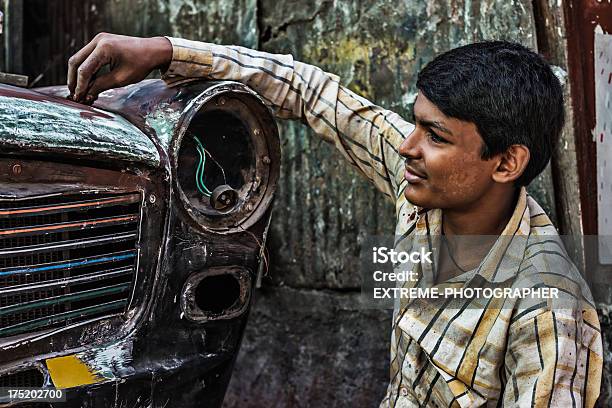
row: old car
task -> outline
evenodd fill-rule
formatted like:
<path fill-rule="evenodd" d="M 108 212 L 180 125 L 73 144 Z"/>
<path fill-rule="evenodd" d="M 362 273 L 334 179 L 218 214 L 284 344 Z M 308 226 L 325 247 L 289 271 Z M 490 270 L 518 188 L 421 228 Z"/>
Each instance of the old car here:
<path fill-rule="evenodd" d="M 220 407 L 246 324 L 254 286 L 266 268 L 265 242 L 280 162 L 280 146 L 274 117 L 261 98 L 246 86 L 235 82 L 191 82 L 169 86 L 160 80 L 150 80 L 103 93 L 93 107 L 68 101 L 66 86 L 31 90 L 0 84 L 0 387 L 38 387 L 63 389 L 66 402 L 45 403 L 39 406 L 84 407 Z M 4 402 L 13 407 L 31 402 Z"/>

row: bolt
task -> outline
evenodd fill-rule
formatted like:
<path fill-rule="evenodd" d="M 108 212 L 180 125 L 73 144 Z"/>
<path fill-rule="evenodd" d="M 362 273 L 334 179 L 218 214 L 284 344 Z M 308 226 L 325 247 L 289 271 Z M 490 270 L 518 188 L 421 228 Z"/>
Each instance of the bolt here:
<path fill-rule="evenodd" d="M 218 101 L 219 105 L 224 105 L 226 101 L 224 97 L 220 97 Z"/>
<path fill-rule="evenodd" d="M 16 176 L 21 174 L 22 170 L 22 166 L 19 164 L 15 164 L 14 166 L 13 164 L 12 171 L 15 176 L 16 174 Z"/>
<path fill-rule="evenodd" d="M 248 211 L 252 211 L 253 207 L 251 203 L 248 203 L 245 208 Z"/>
<path fill-rule="evenodd" d="M 154 204 L 156 201 L 156 196 L 154 194 L 150 194 L 149 198 L 149 202 L 152 204 Z"/>
<path fill-rule="evenodd" d="M 271 162 L 270 158 L 268 156 L 264 156 L 262 160 L 264 164 L 270 164 Z"/>

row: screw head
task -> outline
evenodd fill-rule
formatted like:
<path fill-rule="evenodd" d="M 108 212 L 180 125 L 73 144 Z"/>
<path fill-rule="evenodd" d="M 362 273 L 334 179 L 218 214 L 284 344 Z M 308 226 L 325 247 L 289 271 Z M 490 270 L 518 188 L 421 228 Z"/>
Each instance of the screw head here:
<path fill-rule="evenodd" d="M 253 130 L 253 134 L 256 136 L 259 136 L 261 132 L 260 129 L 257 128 Z"/>
<path fill-rule="evenodd" d="M 248 211 L 252 211 L 253 207 L 251 203 L 248 203 L 245 207 L 246 210 Z"/>
<path fill-rule="evenodd" d="M 268 156 L 264 156 L 262 159 L 263 163 L 266 164 L 270 164 L 271 162 L 270 158 Z"/>
<path fill-rule="evenodd" d="M 150 194 L 149 197 L 149 201 L 152 205 L 153 204 L 156 202 L 156 198 L 155 194 Z"/>
<path fill-rule="evenodd" d="M 226 101 L 224 97 L 220 97 L 218 101 L 219 105 L 224 105 Z"/>
<path fill-rule="evenodd" d="M 22 166 L 20 164 L 16 164 L 12 166 L 12 171 L 15 176 L 20 175 L 22 172 Z"/>

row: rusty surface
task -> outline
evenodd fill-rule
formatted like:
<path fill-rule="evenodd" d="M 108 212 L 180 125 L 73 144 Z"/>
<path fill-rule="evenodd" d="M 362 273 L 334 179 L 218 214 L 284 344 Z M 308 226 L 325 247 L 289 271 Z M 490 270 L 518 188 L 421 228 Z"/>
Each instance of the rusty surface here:
<path fill-rule="evenodd" d="M 3 88 L 7 114 L 33 116 L 39 122 L 11 127 L 6 115 L 2 123 L 5 127 L 2 156 L 0 160 L 0 195 L 13 199 L 55 192 L 135 190 L 143 193 L 139 266 L 130 305 L 125 314 L 89 324 L 78 324 L 44 333 L 28 333 L 17 338 L 4 338 L 0 343 L 0 376 L 36 366 L 47 372 L 41 362 L 58 357 L 68 357 L 96 375 L 93 383 L 70 387 L 66 407 L 99 406 L 110 407 L 151 405 L 156 406 L 219 406 L 224 396 L 246 323 L 251 296 L 265 241 L 280 158 L 277 134 L 266 107 L 253 95 L 247 108 L 253 109 L 261 123 L 243 122 L 247 135 L 270 142 L 265 157 L 258 157 L 253 165 L 278 169 L 267 173 L 267 180 L 249 180 L 249 186 L 260 188 L 261 200 L 246 209 L 249 221 L 233 234 L 219 235 L 187 214 L 173 182 L 175 171 L 171 147 L 180 131 L 198 119 L 196 113 L 205 103 L 206 89 L 223 88 L 223 97 L 230 98 L 249 91 L 241 85 L 204 83 L 169 89 L 159 81 L 152 81 L 104 94 L 93 109 L 61 99 L 66 93 L 65 86 L 42 89 L 38 92 Z M 186 319 L 180 300 L 189 277 L 209 270 L 232 274 L 240 268 L 238 305 L 220 311 L 213 319 Z M 52 132 L 31 134 L 28 144 L 24 142 L 19 129 L 30 131 L 41 123 L 56 127 Z M 91 149 L 86 137 L 80 135 L 83 124 L 93 123 L 85 136 L 107 145 L 99 150 Z M 216 214 L 218 222 L 234 225 L 232 210 Z M 105 135 L 106 128 L 130 129 L 134 134 L 122 135 L 119 131 L 110 138 Z M 90 225 L 64 223 L 63 228 L 86 228 Z M 70 144 L 61 139 L 71 135 L 83 138 Z M 5 216 L 23 215 L 21 210 L 7 210 Z M 147 151 L 138 151 L 138 143 L 146 143 Z M 26 233 L 25 229 L 15 229 L 5 234 Z M 31 146 L 41 155 L 34 162 Z M 131 156 L 123 154 L 122 149 L 129 144 Z M 16 109 L 32 105 L 30 112 Z M 157 161 L 144 160 L 154 153 Z M 86 155 L 86 161 L 71 160 Z M 38 233 L 40 228 L 30 228 L 30 233 Z M 45 121 L 35 115 L 48 114 Z M 57 164 L 68 159 L 70 164 Z M 52 384 L 47 376 L 46 385 Z"/>
<path fill-rule="evenodd" d="M 595 101 L 594 60 L 593 55 L 595 26 L 601 26 L 604 33 L 612 33 L 612 6 L 607 2 L 601 2 L 594 0 L 579 0 L 567 2 L 566 11 L 570 52 L 569 65 L 574 92 L 573 100 L 576 117 L 577 150 L 580 182 L 582 186 L 580 195 L 583 211 L 584 234 L 597 234 L 597 214 L 596 157 L 596 145 L 592 141 L 591 131 L 595 128 Z"/>
<path fill-rule="evenodd" d="M 600 26 L 604 33 L 612 34 L 612 5 L 608 2 L 601 2 L 594 0 L 573 0 L 566 3 L 565 11 L 568 35 L 569 53 L 569 66 L 573 92 L 573 105 L 576 119 L 575 124 L 578 172 L 580 183 L 580 196 L 584 234 L 597 234 L 597 192 L 596 145 L 593 141 L 592 130 L 596 127 L 595 108 L 594 48 L 594 35 L 596 26 Z M 602 391 L 598 404 L 599 408 L 612 405 L 612 323 L 611 312 L 612 294 L 607 284 L 594 285 L 594 297 L 603 301 L 598 304 L 599 316 L 601 321 L 605 352 Z M 595 261 L 586 264 L 586 269 L 592 279 L 600 280 L 612 273 L 612 267 L 597 264 L 596 247 L 591 246 L 591 251 L 586 250 L 585 259 Z"/>

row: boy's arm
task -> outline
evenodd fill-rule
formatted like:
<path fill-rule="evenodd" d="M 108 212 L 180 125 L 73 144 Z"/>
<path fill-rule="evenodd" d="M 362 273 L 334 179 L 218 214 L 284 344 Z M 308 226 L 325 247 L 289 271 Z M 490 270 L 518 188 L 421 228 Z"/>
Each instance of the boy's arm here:
<path fill-rule="evenodd" d="M 403 120 L 396 114 L 377 106 L 340 85 L 338 77 L 325 72 L 314 66 L 294 61 L 291 55 L 270 54 L 236 46 L 224 46 L 175 38 L 168 38 L 172 44 L 172 61 L 162 78 L 169 84 L 189 78 L 202 78 L 239 81 L 253 88 L 272 107 L 277 117 L 285 119 L 300 119 L 325 140 L 334 144 L 352 166 L 357 167 L 359 171 L 375 184 L 378 189 L 395 201 L 405 184 L 403 177 L 403 160 L 398 151 L 400 143 L 413 130 L 413 125 Z"/>
<path fill-rule="evenodd" d="M 568 310 L 546 311 L 538 314 L 530 313 L 531 317 L 519 319 L 511 325 L 505 361 L 507 379 L 503 396 L 503 406 L 510 407 L 593 407 L 599 395 L 603 360 L 602 355 L 602 339 L 596 312 L 592 309 L 579 312 Z"/>

